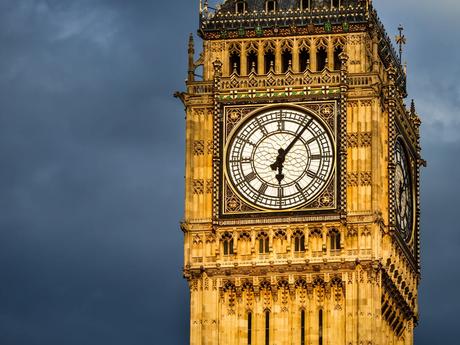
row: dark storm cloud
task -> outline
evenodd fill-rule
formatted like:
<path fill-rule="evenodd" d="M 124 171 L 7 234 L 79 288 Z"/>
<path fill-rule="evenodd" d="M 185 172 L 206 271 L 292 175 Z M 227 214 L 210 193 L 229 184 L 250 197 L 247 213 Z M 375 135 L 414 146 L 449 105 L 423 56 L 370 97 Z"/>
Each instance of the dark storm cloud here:
<path fill-rule="evenodd" d="M 187 290 L 181 276 L 182 238 L 178 225 L 182 213 L 183 153 L 183 107 L 171 97 L 173 91 L 183 87 L 187 32 L 194 27 L 196 17 L 189 15 L 196 7 L 185 1 L 181 2 L 182 10 L 153 1 L 16 1 L 0 2 L 0 133 L 0 208 L 0 270 L 3 278 L 0 287 L 0 344 L 120 344 L 185 343 L 187 338 Z"/>
<path fill-rule="evenodd" d="M 460 173 L 460 164 L 458 159 L 460 152 L 460 85 L 457 80 L 460 73 L 460 46 L 451 43 L 458 42 L 457 22 L 460 17 L 460 4 L 454 0 L 428 1 L 407 0 L 403 2 L 392 0 L 375 2 L 388 29 L 394 28 L 393 33 L 400 23 L 404 24 L 408 41 L 404 58 L 408 63 L 408 77 L 410 97 L 415 98 L 418 111 L 423 119 L 422 134 L 423 157 L 428 161 L 428 168 L 422 170 L 422 277 L 420 293 L 420 303 L 421 321 L 416 331 L 416 344 L 421 345 L 446 343 L 453 344 L 458 342 L 456 333 L 457 311 L 460 305 L 457 296 L 457 287 L 460 282 L 460 273 L 458 267 L 460 260 L 460 235 L 457 223 L 458 206 L 460 202 L 460 191 L 458 180 Z"/>
<path fill-rule="evenodd" d="M 188 337 L 188 292 L 180 272 L 182 264 L 182 235 L 177 225 L 182 215 L 184 122 L 182 105 L 171 97 L 173 91 L 182 89 L 186 70 L 186 41 L 188 33 L 196 30 L 198 1 L 163 2 L 151 0 L 0 0 L 0 15 L 0 344 L 56 344 L 185 344 Z M 456 80 L 460 48 L 447 42 L 456 42 L 456 19 L 460 8 L 451 0 L 422 3 L 410 0 L 403 2 L 389 1 L 376 3 L 389 30 L 401 22 L 405 24 L 409 40 L 407 55 L 411 96 L 415 98 L 424 121 L 424 158 L 430 162 L 423 176 L 423 248 L 424 278 L 421 293 L 422 322 L 417 331 L 419 345 L 438 343 L 440 333 L 445 343 L 455 343 L 453 322 L 457 306 L 455 290 L 459 279 L 456 267 L 459 261 L 460 236 L 454 224 L 456 207 L 459 202 L 457 179 L 460 174 L 460 167 L 456 159 L 460 143 L 458 134 L 459 88 Z"/>

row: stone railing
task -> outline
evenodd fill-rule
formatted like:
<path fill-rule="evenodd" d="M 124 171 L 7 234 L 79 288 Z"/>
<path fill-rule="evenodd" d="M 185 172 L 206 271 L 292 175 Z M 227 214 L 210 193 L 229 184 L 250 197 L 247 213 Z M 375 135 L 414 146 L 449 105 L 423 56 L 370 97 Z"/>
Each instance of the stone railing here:
<path fill-rule="evenodd" d="M 277 74 L 270 72 L 265 75 L 260 75 L 253 73 L 249 74 L 249 76 L 241 76 L 234 74 L 228 77 L 223 77 L 221 80 L 221 91 L 232 91 L 254 89 L 262 89 L 298 87 L 317 87 L 328 86 L 330 87 L 339 86 L 340 82 L 340 71 L 330 71 L 326 69 L 321 72 L 313 72 L 307 71 L 304 73 L 299 73 L 289 72 L 281 74 Z"/>
<path fill-rule="evenodd" d="M 273 12 L 259 11 L 254 11 L 242 13 L 237 13 L 228 11 L 220 10 L 214 13 L 210 12 L 203 12 L 200 17 L 200 28 L 203 30 L 233 30 L 242 28 L 287 27 L 294 26 L 321 25 L 327 22 L 333 24 L 345 22 L 350 23 L 361 23 L 367 21 L 367 11 L 366 7 L 360 4 L 335 8 L 313 8 L 304 10 L 298 9 L 281 9 Z"/>
<path fill-rule="evenodd" d="M 208 81 L 195 81 L 187 83 L 187 92 L 190 94 L 212 94 L 213 92 L 213 83 Z"/>

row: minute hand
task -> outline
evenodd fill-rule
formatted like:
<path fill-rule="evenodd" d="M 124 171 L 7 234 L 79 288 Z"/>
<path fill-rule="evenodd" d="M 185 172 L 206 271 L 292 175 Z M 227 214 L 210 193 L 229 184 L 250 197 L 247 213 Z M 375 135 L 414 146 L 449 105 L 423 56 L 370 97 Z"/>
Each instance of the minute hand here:
<path fill-rule="evenodd" d="M 284 156 L 286 156 L 293 147 L 295 144 L 300 138 L 309 126 L 313 120 L 312 118 L 311 118 L 302 129 L 296 136 L 286 149 L 284 152 Z"/>

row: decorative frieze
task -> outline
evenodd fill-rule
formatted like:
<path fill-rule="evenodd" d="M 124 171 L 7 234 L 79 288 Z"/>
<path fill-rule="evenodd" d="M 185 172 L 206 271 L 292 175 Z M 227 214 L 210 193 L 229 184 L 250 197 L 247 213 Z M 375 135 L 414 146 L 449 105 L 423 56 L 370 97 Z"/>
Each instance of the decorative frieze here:
<path fill-rule="evenodd" d="M 370 147 L 372 143 L 372 133 L 370 132 L 350 132 L 352 133 L 348 133 L 347 143 L 349 148 L 366 147 Z"/>
<path fill-rule="evenodd" d="M 193 154 L 196 156 L 204 155 L 205 151 L 205 145 L 203 140 L 195 140 L 193 143 Z"/>
<path fill-rule="evenodd" d="M 205 188 L 205 181 L 202 179 L 194 179 L 193 182 L 193 194 L 196 195 L 200 195 L 204 194 Z"/>
<path fill-rule="evenodd" d="M 372 184 L 372 172 L 368 171 L 364 172 L 352 172 L 348 173 L 348 177 L 347 182 L 348 182 L 348 186 L 352 187 L 365 186 L 371 186 Z"/>

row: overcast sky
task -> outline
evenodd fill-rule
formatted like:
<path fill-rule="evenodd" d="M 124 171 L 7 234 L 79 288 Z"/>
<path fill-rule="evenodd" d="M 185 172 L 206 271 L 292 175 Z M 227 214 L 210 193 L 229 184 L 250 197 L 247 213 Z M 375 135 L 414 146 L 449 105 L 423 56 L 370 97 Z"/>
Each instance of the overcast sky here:
<path fill-rule="evenodd" d="M 0 345 L 117 345 L 186 344 L 188 340 L 188 290 L 181 276 L 182 256 L 182 234 L 178 225 L 183 210 L 184 124 L 183 106 L 171 96 L 175 90 L 183 90 L 186 73 L 186 45 L 188 32 L 197 32 L 198 0 L 0 0 Z M 416 345 L 457 344 L 459 298 L 460 228 L 455 221 L 459 206 L 460 90 L 460 47 L 458 35 L 459 0 L 374 0 L 392 37 L 399 23 L 404 23 L 408 42 L 405 58 L 408 62 L 410 97 L 416 99 L 417 109 L 423 120 L 423 155 L 430 165 L 423 171 L 422 238 L 423 279 L 420 293 L 421 321 L 417 330 Z"/>

